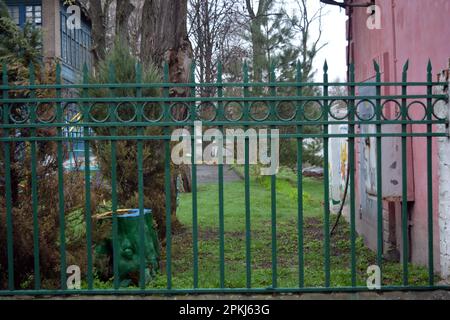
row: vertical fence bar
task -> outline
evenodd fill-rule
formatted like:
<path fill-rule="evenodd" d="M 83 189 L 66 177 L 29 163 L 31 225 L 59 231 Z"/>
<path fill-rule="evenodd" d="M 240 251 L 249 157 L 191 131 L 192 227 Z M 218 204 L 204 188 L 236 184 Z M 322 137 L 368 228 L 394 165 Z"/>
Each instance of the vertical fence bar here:
<path fill-rule="evenodd" d="M 303 220 L 303 137 L 299 136 L 297 139 L 297 195 L 298 199 L 297 204 L 298 208 L 297 215 L 298 249 L 298 274 L 299 288 L 304 288 L 304 243 Z M 299 61 L 297 61 L 296 70 L 296 80 L 297 84 L 296 93 L 298 97 L 302 97 L 302 93 L 303 89 L 301 84 L 302 78 L 301 66 Z M 297 119 L 300 120 L 304 119 L 302 112 L 302 108 L 301 103 L 297 101 Z M 303 125 L 298 125 L 296 128 L 297 134 L 303 134 Z"/>
<path fill-rule="evenodd" d="M 218 188 L 219 194 L 219 248 L 220 270 L 220 287 L 223 288 L 225 287 L 225 257 L 224 250 L 225 252 L 224 223 L 224 187 L 223 156 L 223 141 L 221 138 L 218 143 L 219 145 L 219 151 L 218 155 L 219 159 L 218 176 L 219 184 Z M 219 62 L 218 67 L 217 83 L 218 97 L 219 99 L 223 97 L 222 76 L 222 64 L 223 63 Z M 218 119 L 222 120 L 224 117 L 223 102 L 219 100 L 218 103 L 218 112 L 217 110 Z M 220 124 L 219 129 L 223 136 L 224 126 Z"/>
<path fill-rule="evenodd" d="M 272 246 L 272 288 L 277 288 L 277 250 L 277 225 L 276 188 L 276 175 L 275 173 L 271 175 L 271 224 L 272 240 L 271 238 Z M 275 67 L 273 62 L 270 67 L 269 83 L 270 87 L 270 93 L 272 97 L 276 97 L 276 86 Z M 276 118 L 276 114 L 275 110 L 276 106 L 274 102 L 270 103 L 272 118 Z M 270 132 L 270 142 L 272 139 L 272 135 Z M 271 150 L 271 154 L 272 156 L 275 150 Z M 271 131 L 275 126 L 270 126 Z"/>
<path fill-rule="evenodd" d="M 329 133 L 328 124 L 324 124 L 323 128 L 324 136 L 323 140 L 324 158 L 324 232 L 324 259 L 325 283 L 325 287 L 330 287 L 330 216 L 329 193 L 329 167 L 328 163 L 329 159 L 329 139 L 326 135 Z M 327 98 L 328 96 L 328 66 L 326 60 L 323 69 L 324 73 L 323 77 L 324 81 L 323 94 L 324 98 Z M 323 105 L 323 120 L 328 122 L 328 100 L 324 99 Z"/>
<path fill-rule="evenodd" d="M 380 279 L 382 279 L 382 269 L 383 247 L 383 202 L 382 179 L 382 141 L 381 135 L 382 131 L 381 122 L 382 117 L 381 102 L 381 79 L 380 68 L 377 62 L 374 60 L 374 66 L 376 73 L 376 97 L 376 108 L 375 110 L 377 123 L 376 128 L 377 135 L 376 142 L 376 151 L 377 155 L 376 166 L 377 190 L 377 264 L 380 269 Z"/>
<path fill-rule="evenodd" d="M 145 253 L 146 249 L 145 238 L 145 219 L 144 196 L 144 182 L 143 153 L 143 142 L 140 138 L 137 142 L 138 180 L 138 195 L 139 217 L 139 262 L 140 260 L 139 284 L 141 289 L 145 289 L 146 283 L 146 276 Z M 135 72 L 137 89 L 136 87 L 136 96 L 140 99 L 142 96 L 142 87 L 139 85 L 142 84 L 142 67 L 140 63 L 137 63 Z M 138 103 L 137 110 L 136 109 L 137 122 L 143 122 L 143 107 L 142 103 Z M 140 126 L 137 129 L 137 136 L 144 136 L 144 127 Z"/>
<path fill-rule="evenodd" d="M 195 101 L 191 103 L 191 119 L 193 123 L 192 129 L 194 133 L 194 138 L 191 142 L 192 148 L 191 147 L 192 171 L 192 228 L 193 236 L 192 234 L 193 248 L 193 285 L 194 289 L 198 289 L 198 220 L 197 197 L 197 171 L 196 156 L 197 152 L 196 147 L 198 137 L 197 137 L 194 123 L 197 118 L 197 109 Z M 190 81 L 195 85 L 191 87 L 190 95 L 194 98 L 196 96 L 195 77 L 195 62 L 192 62 L 191 69 L 190 77 Z"/>
<path fill-rule="evenodd" d="M 355 87 L 353 84 L 355 82 L 355 73 L 354 64 L 352 63 L 349 67 L 349 72 L 351 85 L 349 88 L 351 98 L 348 102 L 349 132 L 348 150 L 349 156 L 349 168 L 350 200 L 349 198 L 350 206 L 350 235 L 351 257 L 351 283 L 354 288 L 357 284 L 356 273 L 356 239 L 355 194 L 355 140 L 354 136 L 355 132 L 355 112 L 356 114 L 355 105 Z"/>
<path fill-rule="evenodd" d="M 7 250 L 8 272 L 8 290 L 14 290 L 14 261 L 13 232 L 12 201 L 11 178 L 11 144 L 5 141 L 3 144 L 4 148 L 5 176 L 5 188 L 7 235 Z M 3 104 L 3 122 L 6 126 L 9 122 L 11 105 L 7 104 Z M 2 84 L 8 86 L 8 72 L 7 65 L 3 63 L 2 72 Z M 8 138 L 10 134 L 10 129 L 3 129 L 3 137 Z M 3 89 L 3 99 L 8 99 L 9 97 L 8 89 Z"/>
<path fill-rule="evenodd" d="M 408 120 L 407 99 L 402 97 L 402 103 L 401 118 L 404 123 L 402 123 L 402 192 L 402 235 L 403 253 L 402 251 L 403 259 L 403 285 L 406 286 L 408 285 L 408 265 L 409 257 L 408 230 L 409 226 L 408 211 L 408 182 L 407 175 L 408 171 L 407 164 L 407 126 L 406 121 Z M 407 95 L 407 73 L 409 62 L 406 62 L 403 68 L 402 79 L 402 95 L 405 96 Z"/>
<path fill-rule="evenodd" d="M 112 138 L 110 142 L 111 146 L 111 197 L 112 225 L 112 234 L 113 256 L 114 289 L 118 290 L 120 286 L 119 269 L 119 260 L 120 256 L 118 240 L 118 220 L 117 211 L 118 207 L 117 194 L 117 141 Z M 108 83 L 115 83 L 115 66 L 111 63 L 108 70 Z M 110 102 L 108 106 L 111 122 L 116 122 L 116 115 L 114 111 L 114 104 Z M 110 129 L 111 138 L 117 136 L 117 128 L 113 126 Z M 111 87 L 109 91 L 111 97 L 115 97 L 115 90 Z"/>
<path fill-rule="evenodd" d="M 90 160 L 90 141 L 86 139 L 84 142 L 84 162 L 85 184 L 85 209 L 86 231 L 87 264 L 87 275 L 88 289 L 91 290 L 93 289 L 93 268 L 92 245 L 92 233 L 91 190 L 91 183 Z M 88 65 L 84 64 L 83 71 L 83 98 L 88 98 L 88 90 L 86 86 L 88 83 L 88 71 L 87 66 Z M 83 119 L 88 119 L 89 115 L 89 107 L 87 104 L 83 104 L 84 115 Z M 83 130 L 83 136 L 87 138 L 90 134 L 90 127 L 85 126 Z"/>
<path fill-rule="evenodd" d="M 166 257 L 167 287 L 168 291 L 172 289 L 172 265 L 171 256 L 172 252 L 171 219 L 171 174 L 170 141 L 166 139 L 164 142 L 165 156 L 165 196 L 166 218 Z M 170 103 L 166 102 L 164 110 L 164 121 L 169 122 L 170 120 Z M 169 67 L 166 61 L 164 64 L 164 82 L 167 83 L 169 82 Z M 165 87 L 163 91 L 164 98 L 169 98 L 169 87 Z M 170 133 L 170 127 L 166 126 L 164 128 L 164 135 L 168 136 Z"/>
<path fill-rule="evenodd" d="M 59 212 L 60 234 L 60 260 L 61 268 L 60 272 L 61 280 L 61 287 L 64 291 L 67 287 L 66 278 L 66 248 L 65 225 L 65 207 L 64 186 L 63 147 L 63 143 L 61 140 L 57 142 L 57 151 L 58 173 L 58 182 L 59 204 Z M 63 112 L 61 103 L 57 103 L 57 123 L 63 123 Z M 56 67 L 56 84 L 59 85 L 61 84 L 61 65 L 58 63 Z M 63 137 L 63 133 L 60 125 L 57 129 L 58 137 Z M 56 91 L 57 98 L 61 98 L 61 89 L 57 88 Z"/>
<path fill-rule="evenodd" d="M 429 281 L 429 285 L 432 286 L 434 285 L 434 254 L 433 249 L 434 245 L 433 218 L 433 181 L 432 158 L 432 154 L 433 150 L 432 143 L 433 143 L 431 135 L 433 131 L 432 123 L 427 123 L 427 133 L 429 134 L 427 137 L 427 187 L 428 219 L 428 259 Z M 432 118 L 433 105 L 431 97 L 433 93 L 432 80 L 432 67 L 431 60 L 429 60 L 427 68 L 427 83 L 428 81 L 427 90 L 427 120 L 432 122 L 433 116 Z"/>
<path fill-rule="evenodd" d="M 34 280 L 35 290 L 39 290 L 41 285 L 40 268 L 39 232 L 38 209 L 38 190 L 37 179 L 38 181 L 37 172 L 37 141 L 30 141 L 31 161 L 31 180 L 32 204 L 33 226 L 34 266 Z M 32 124 L 35 124 L 37 119 L 37 110 L 38 112 L 37 104 L 32 103 L 30 110 L 30 120 Z M 33 63 L 31 63 L 29 69 L 30 81 L 30 85 L 35 85 L 35 68 Z M 36 97 L 34 89 L 30 89 L 30 98 L 35 99 Z M 32 137 L 36 137 L 36 128 L 30 129 Z"/>
<path fill-rule="evenodd" d="M 246 284 L 247 288 L 251 288 L 251 231 L 250 200 L 250 183 L 249 160 L 249 137 L 245 135 L 245 162 L 244 167 L 245 189 L 245 214 L 246 248 Z M 245 61 L 243 68 L 244 98 L 247 98 L 249 95 L 249 91 L 248 84 L 249 80 L 248 71 L 248 65 Z M 249 116 L 250 111 L 248 102 L 246 99 L 244 102 L 244 116 L 246 121 L 248 121 L 250 117 Z M 248 125 L 245 125 L 245 131 L 249 130 L 248 129 Z"/>

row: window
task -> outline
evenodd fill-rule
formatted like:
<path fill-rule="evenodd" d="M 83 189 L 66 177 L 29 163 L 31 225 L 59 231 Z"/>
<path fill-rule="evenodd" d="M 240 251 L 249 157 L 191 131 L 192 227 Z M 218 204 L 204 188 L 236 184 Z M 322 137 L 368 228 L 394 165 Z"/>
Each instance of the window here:
<path fill-rule="evenodd" d="M 82 29 L 70 29 L 66 27 L 67 17 L 64 13 L 61 13 L 61 47 L 62 61 L 68 66 L 77 71 L 82 72 L 85 62 L 90 69 L 92 63 L 91 58 L 91 37 L 89 28 L 86 24 L 82 24 Z"/>
<path fill-rule="evenodd" d="M 32 23 L 33 25 L 40 26 L 42 23 L 42 7 L 39 5 L 35 5 L 37 6 L 26 6 L 26 21 Z"/>
<path fill-rule="evenodd" d="M 9 6 L 8 8 L 9 14 L 13 21 L 18 25 L 20 24 L 20 7 L 18 6 Z"/>

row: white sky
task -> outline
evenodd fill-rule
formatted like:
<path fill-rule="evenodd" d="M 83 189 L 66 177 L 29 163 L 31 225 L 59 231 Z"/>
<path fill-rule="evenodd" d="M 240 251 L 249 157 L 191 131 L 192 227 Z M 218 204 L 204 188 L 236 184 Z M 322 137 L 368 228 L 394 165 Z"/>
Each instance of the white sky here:
<path fill-rule="evenodd" d="M 322 43 L 328 43 L 319 53 L 315 61 L 314 66 L 317 71 L 315 75 L 315 81 L 322 81 L 323 77 L 323 65 L 326 58 L 329 68 L 328 72 L 329 76 L 329 81 L 334 81 L 337 77 L 342 81 L 346 81 L 346 72 L 347 68 L 346 63 L 346 47 L 347 43 L 346 38 L 346 23 L 347 17 L 344 10 L 336 6 L 327 5 L 321 4 L 319 0 L 307 0 L 311 16 L 322 5 L 323 9 L 322 28 L 322 35 L 321 39 Z M 293 9 L 298 8 L 295 0 L 285 0 L 286 6 Z M 316 25 L 312 31 L 317 35 L 318 25 Z M 312 36 L 313 40 L 315 37 L 313 34 Z"/>

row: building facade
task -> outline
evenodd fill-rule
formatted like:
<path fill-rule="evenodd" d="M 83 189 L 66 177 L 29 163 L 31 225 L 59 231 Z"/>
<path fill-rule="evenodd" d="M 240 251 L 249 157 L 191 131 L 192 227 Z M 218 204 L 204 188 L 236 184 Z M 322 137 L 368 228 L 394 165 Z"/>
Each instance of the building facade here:
<path fill-rule="evenodd" d="M 85 63 L 90 68 L 92 64 L 91 43 L 91 22 L 80 5 L 80 28 L 71 28 L 67 22 L 69 18 L 74 12 L 68 10 L 69 6 L 64 4 L 62 0 L 6 0 L 10 15 L 17 25 L 22 26 L 26 23 L 31 23 L 37 27 L 42 29 L 43 43 L 43 55 L 44 59 L 56 59 L 60 61 L 62 68 L 62 80 L 67 83 L 73 83 L 80 80 L 82 69 Z"/>
<path fill-rule="evenodd" d="M 377 5 L 370 10 L 365 6 L 346 7 L 347 16 L 348 64 L 354 63 L 356 82 L 371 82 L 375 80 L 374 60 L 380 64 L 383 82 L 401 82 L 403 65 L 409 60 L 408 81 L 425 83 L 429 58 L 433 66 L 433 81 L 438 81 L 437 74 L 449 68 L 450 48 L 450 0 L 345 0 L 344 4 L 355 5 Z M 383 161 L 384 255 L 391 259 L 407 259 L 413 263 L 427 266 L 428 248 L 427 209 L 427 159 L 425 138 L 409 138 L 407 143 L 408 161 L 408 204 L 401 202 L 401 139 L 384 139 L 382 147 Z M 375 250 L 377 245 L 376 182 L 373 178 L 376 173 L 376 149 L 375 141 L 360 139 L 356 152 L 356 176 L 357 211 L 357 229 L 359 234 L 363 236 L 367 245 Z M 440 147 L 438 139 L 433 140 L 433 174 L 434 244 L 435 270 L 447 277 L 450 273 L 448 261 L 440 261 L 449 259 L 448 252 L 450 244 L 446 242 L 450 229 L 442 228 L 442 213 L 440 207 L 443 180 L 450 184 L 450 177 L 438 179 L 441 173 L 438 152 Z M 404 205 L 408 206 L 409 226 L 408 230 L 409 248 L 409 257 L 402 257 L 401 212 Z M 401 95 L 401 86 L 383 88 L 385 95 Z M 426 87 L 408 87 L 408 94 L 426 94 Z M 412 118 L 423 116 L 423 108 L 412 108 L 409 113 Z M 360 95 L 375 95 L 375 88 L 368 87 L 356 93 Z M 386 109 L 390 117 L 395 118 L 398 111 L 395 106 L 390 106 Z M 408 128 L 411 132 L 423 132 L 423 126 L 413 125 Z M 362 132 L 371 128 L 357 128 Z"/>
<path fill-rule="evenodd" d="M 36 27 L 42 29 L 42 40 L 43 50 L 42 55 L 44 61 L 59 61 L 61 65 L 61 79 L 63 83 L 72 83 L 81 82 L 83 68 L 85 64 L 90 70 L 92 66 L 92 55 L 91 48 L 92 44 L 91 33 L 91 23 L 81 3 L 75 2 L 79 10 L 74 12 L 63 0 L 5 0 L 10 16 L 18 26 L 23 27 L 26 23 L 30 23 Z M 67 144 L 67 158 L 64 164 L 67 169 L 84 169 L 84 142 L 80 140 L 73 140 Z M 81 127 L 68 127 L 65 131 L 65 135 L 76 138 L 83 137 L 83 132 Z M 79 26 L 74 26 L 70 17 L 79 13 Z M 71 112 L 74 118 L 79 116 L 79 110 L 75 109 Z M 71 96 L 72 92 L 63 92 L 64 95 Z M 97 166 L 92 163 L 93 169 Z"/>

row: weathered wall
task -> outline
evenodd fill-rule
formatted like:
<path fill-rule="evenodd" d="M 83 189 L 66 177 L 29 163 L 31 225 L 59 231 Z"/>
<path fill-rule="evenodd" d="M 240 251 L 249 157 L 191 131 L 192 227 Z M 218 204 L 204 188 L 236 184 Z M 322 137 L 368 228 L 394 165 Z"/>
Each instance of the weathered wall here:
<path fill-rule="evenodd" d="M 425 81 L 428 58 L 432 61 L 435 74 L 447 67 L 450 54 L 450 0 L 375 0 L 376 4 L 381 8 L 381 29 L 368 30 L 367 25 L 368 16 L 365 8 L 354 8 L 351 14 L 352 22 L 349 27 L 351 32 L 349 49 L 350 59 L 355 65 L 356 81 L 365 81 L 374 77 L 373 60 L 378 60 L 382 73 L 382 81 L 401 81 L 403 64 L 409 59 L 408 81 Z M 408 139 L 408 188 L 409 208 L 411 219 L 411 260 L 415 263 L 426 265 L 428 256 L 427 205 L 426 145 L 426 138 Z M 435 270 L 440 270 L 440 244 L 439 214 L 438 165 L 438 139 L 433 140 L 433 186 L 435 186 L 433 202 L 434 206 L 434 242 Z M 376 217 L 367 210 L 360 209 L 358 223 L 358 230 L 371 248 L 376 248 Z M 401 209 L 399 200 L 385 198 L 385 200 L 394 200 L 394 204 L 384 203 L 385 208 L 391 207 L 386 213 L 385 222 L 390 221 L 396 224 L 397 249 L 401 252 L 401 233 L 398 219 Z M 360 184 L 361 155 L 358 147 L 355 161 L 357 162 L 356 182 Z M 426 94 L 426 88 L 422 87 L 408 88 L 410 94 Z M 365 190 L 357 186 L 357 201 L 361 202 L 369 198 L 362 194 Z M 385 89 L 383 94 L 401 94 L 399 86 Z M 423 132 L 426 128 L 416 125 L 409 128 L 414 132 Z M 419 107 L 410 114 L 415 118 L 423 112 Z M 366 0 L 356 0 L 352 3 L 366 3 Z M 395 113 L 392 107 L 391 114 Z M 396 215 L 393 220 L 391 215 Z M 370 202 L 370 206 L 376 205 Z"/>
<path fill-rule="evenodd" d="M 440 138 L 438 142 L 439 154 L 439 226 L 441 237 L 440 249 L 441 249 L 440 259 L 441 267 L 441 273 L 443 277 L 448 278 L 450 277 L 450 132 L 450 128 L 443 126 L 438 130 L 446 131 L 449 133 L 449 137 L 445 138 Z M 441 79 L 446 80 L 450 83 L 450 79 L 448 69 L 447 72 L 442 75 Z M 445 106 L 445 102 L 442 102 L 442 106 L 447 108 L 449 118 L 450 120 L 450 102 Z M 449 87 L 444 88 L 445 92 L 449 93 Z M 443 92 L 440 87 L 438 93 Z"/>

